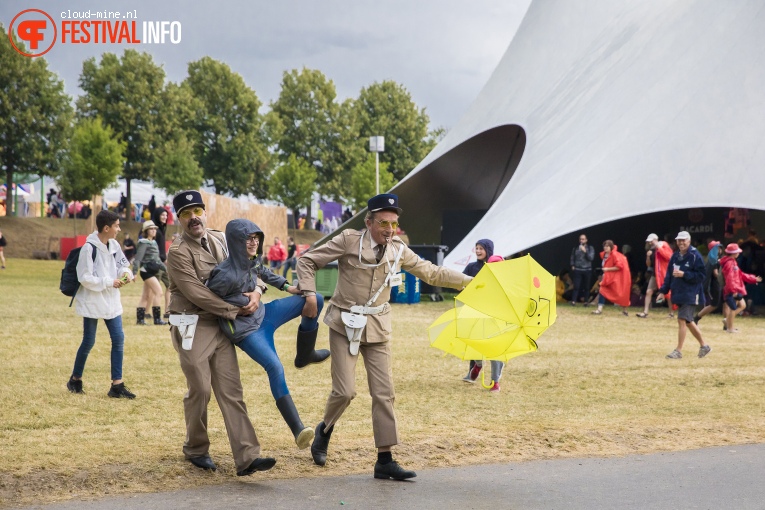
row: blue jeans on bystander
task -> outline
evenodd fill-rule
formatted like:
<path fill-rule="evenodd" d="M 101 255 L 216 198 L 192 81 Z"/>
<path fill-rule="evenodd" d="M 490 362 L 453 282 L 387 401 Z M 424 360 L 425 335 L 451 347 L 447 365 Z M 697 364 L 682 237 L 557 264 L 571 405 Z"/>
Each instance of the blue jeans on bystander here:
<path fill-rule="evenodd" d="M 111 353 L 111 377 L 113 381 L 122 379 L 122 371 L 124 347 L 124 335 L 121 315 L 111 319 L 103 319 L 109 332 L 112 344 Z M 81 378 L 83 374 L 85 365 L 89 354 L 95 343 L 96 332 L 98 323 L 98 319 L 83 317 L 83 340 L 77 352 L 73 371 L 72 375 L 76 377 Z"/>

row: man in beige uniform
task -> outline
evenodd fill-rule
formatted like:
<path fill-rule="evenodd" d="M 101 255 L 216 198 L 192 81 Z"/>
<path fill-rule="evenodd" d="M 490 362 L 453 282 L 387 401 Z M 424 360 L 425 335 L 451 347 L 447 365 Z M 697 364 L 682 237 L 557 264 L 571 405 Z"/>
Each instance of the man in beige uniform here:
<path fill-rule="evenodd" d="M 463 274 L 422 260 L 395 235 L 401 210 L 398 206 L 398 196 L 385 193 L 369 199 L 365 230 L 345 230 L 324 245 L 304 254 L 297 262 L 298 285 L 307 297 L 304 314 L 310 316 L 316 306 L 315 289 L 315 272 L 332 261 L 338 260 L 339 272 L 337 286 L 327 308 L 324 321 L 330 328 L 329 335 L 331 358 L 332 390 L 327 402 L 323 421 L 317 425 L 311 451 L 315 464 L 325 465 L 330 437 L 334 426 L 355 396 L 355 369 L 359 351 L 364 358 L 372 402 L 372 416 L 375 444 L 378 450 L 378 460 L 374 468 L 374 478 L 403 480 L 417 476 L 413 471 L 405 470 L 392 459 L 391 447 L 400 443 L 393 406 L 395 397 L 392 379 L 390 287 L 400 283 L 399 271 L 403 269 L 433 286 L 462 288 L 473 279 Z"/>
<path fill-rule="evenodd" d="M 205 284 L 211 270 L 228 255 L 223 233 L 206 228 L 206 213 L 199 191 L 182 191 L 172 200 L 184 234 L 176 238 L 168 251 L 167 262 L 171 295 L 169 308 L 172 319 L 178 320 L 178 314 L 195 315 L 198 319 L 190 347 L 177 326 L 171 326 L 171 339 L 180 359 L 180 363 L 187 381 L 188 391 L 184 398 L 184 410 L 187 433 L 183 449 L 186 459 L 199 468 L 215 471 L 216 466 L 209 455 L 209 439 L 207 431 L 207 409 L 212 389 L 222 413 L 236 465 L 237 475 L 244 476 L 273 467 L 276 461 L 272 458 L 259 458 L 260 446 L 244 402 L 238 362 L 234 346 L 220 330 L 217 318 L 222 316 L 232 320 L 238 315 L 250 315 L 257 309 L 258 303 L 251 298 L 250 304 L 242 308 L 228 304 L 208 289 Z"/>

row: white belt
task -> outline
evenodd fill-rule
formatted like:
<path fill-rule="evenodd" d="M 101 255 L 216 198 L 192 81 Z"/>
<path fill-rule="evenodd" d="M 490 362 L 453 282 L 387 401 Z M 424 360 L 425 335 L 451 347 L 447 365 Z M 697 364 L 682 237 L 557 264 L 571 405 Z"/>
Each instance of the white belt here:
<path fill-rule="evenodd" d="M 350 312 L 355 314 L 368 315 L 376 315 L 381 313 L 385 311 L 389 303 L 385 303 L 379 306 L 374 306 L 358 305 L 350 307 Z"/>

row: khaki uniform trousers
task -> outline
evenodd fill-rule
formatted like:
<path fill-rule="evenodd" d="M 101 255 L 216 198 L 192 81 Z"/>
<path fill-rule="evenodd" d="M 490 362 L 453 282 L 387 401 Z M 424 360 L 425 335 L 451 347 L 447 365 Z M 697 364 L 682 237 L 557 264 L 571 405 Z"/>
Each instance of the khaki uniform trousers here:
<path fill-rule="evenodd" d="M 372 400 L 372 419 L 375 443 L 377 448 L 399 444 L 399 438 L 394 408 L 395 395 L 392 372 L 392 356 L 389 341 L 378 343 L 361 342 L 359 352 L 364 358 L 369 389 Z M 356 395 L 355 386 L 355 370 L 358 357 L 349 353 L 349 342 L 345 335 L 329 329 L 329 338 L 331 357 L 332 390 L 327 402 L 324 416 L 325 430 L 335 424 Z"/>
<path fill-rule="evenodd" d="M 176 327 L 171 327 L 171 336 L 174 347 L 179 354 L 180 364 L 187 381 L 188 391 L 184 397 L 184 411 L 187 433 L 183 451 L 186 459 L 208 455 L 210 442 L 207 430 L 207 408 L 213 390 L 223 417 L 237 471 L 245 469 L 260 455 L 260 446 L 243 400 L 243 392 L 235 347 L 221 331 L 217 321 L 200 321 L 197 325 L 191 351 L 182 349 L 180 335 Z"/>

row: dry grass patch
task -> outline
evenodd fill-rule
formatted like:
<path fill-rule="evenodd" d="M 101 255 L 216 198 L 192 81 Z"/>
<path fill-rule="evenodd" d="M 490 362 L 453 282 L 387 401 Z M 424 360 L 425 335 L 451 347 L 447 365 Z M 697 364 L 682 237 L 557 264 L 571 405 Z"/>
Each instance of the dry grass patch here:
<path fill-rule="evenodd" d="M 725 334 L 716 315 L 701 321 L 701 328 L 713 349 L 708 358 L 696 359 L 698 344 L 689 337 L 682 360 L 663 359 L 675 346 L 677 323 L 658 312 L 643 320 L 623 317 L 616 309 L 606 308 L 602 317 L 591 316 L 588 309 L 560 306 L 558 322 L 540 339 L 540 351 L 512 360 L 505 369 L 500 395 L 460 381 L 468 365 L 429 347 L 426 328 L 450 303 L 426 303 L 394 306 L 394 368 L 399 422 L 404 443 L 395 452 L 406 467 L 416 468 L 561 457 L 624 454 L 765 441 L 762 389 L 765 381 L 765 319 L 739 318 L 740 335 Z M 213 456 L 221 469 L 216 473 L 203 473 L 183 461 L 181 450 L 184 434 L 182 403 L 186 385 L 165 327 L 135 327 L 134 312 L 141 284 L 126 287 L 123 298 L 126 339 L 124 373 L 126 383 L 139 397 L 133 401 L 108 399 L 110 339 L 102 322 L 84 374 L 86 396 L 69 394 L 65 387 L 82 334 L 82 323 L 56 288 L 63 263 L 14 259 L 0 275 L 0 328 L 4 336 L 0 357 L 0 506 L 122 493 L 159 491 L 245 480 L 237 479 L 218 406 L 211 402 L 209 420 Z M 371 471 L 374 460 L 370 405 L 363 365 L 357 370 L 357 397 L 335 430 L 326 468 L 313 466 L 308 450 L 298 451 L 273 402 L 264 371 L 246 356 L 239 356 L 246 401 L 265 453 L 278 459 L 277 467 L 255 479 L 336 475 Z M 300 371 L 293 368 L 295 321 L 278 332 L 277 349 L 285 363 L 289 387 L 306 424 L 319 422 L 330 387 L 329 363 Z M 323 327 L 319 346 L 326 347 L 326 331 Z"/>

